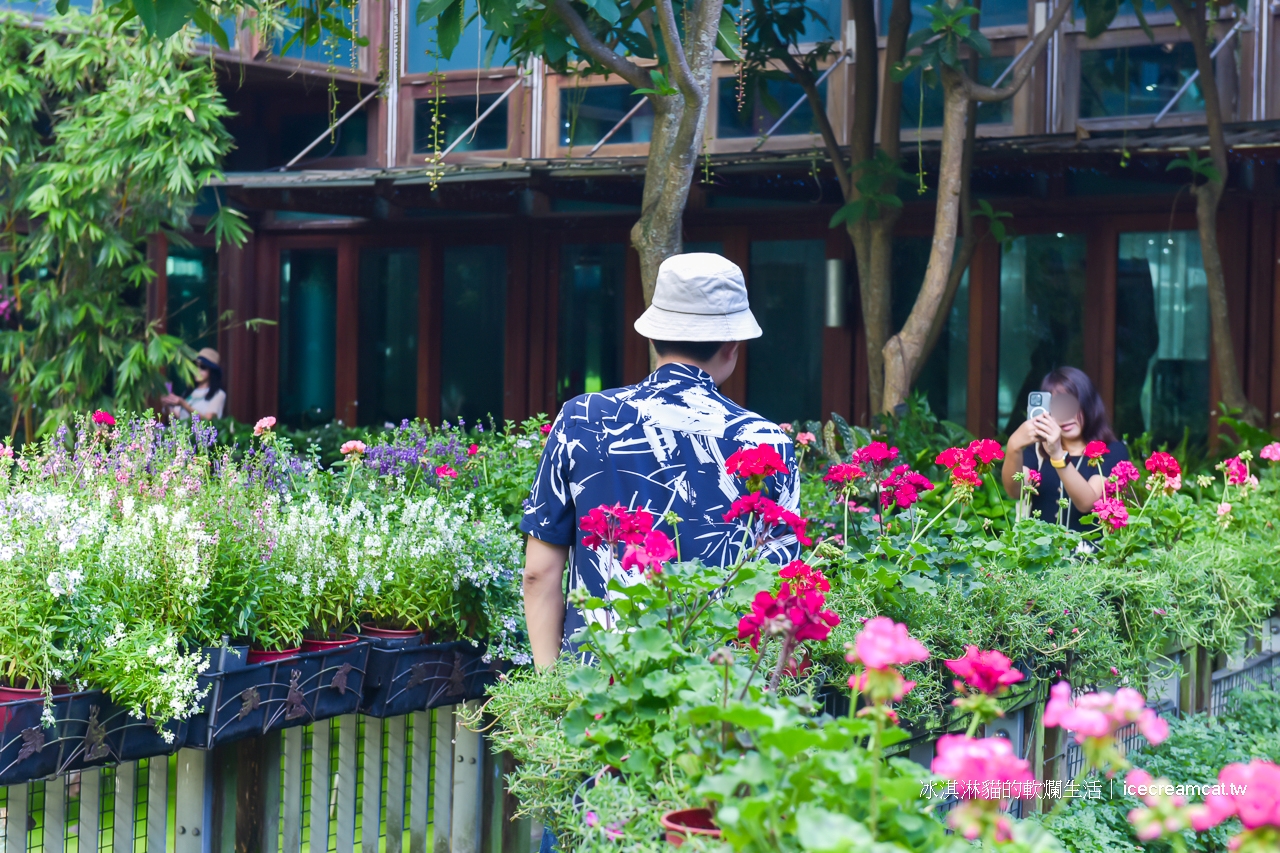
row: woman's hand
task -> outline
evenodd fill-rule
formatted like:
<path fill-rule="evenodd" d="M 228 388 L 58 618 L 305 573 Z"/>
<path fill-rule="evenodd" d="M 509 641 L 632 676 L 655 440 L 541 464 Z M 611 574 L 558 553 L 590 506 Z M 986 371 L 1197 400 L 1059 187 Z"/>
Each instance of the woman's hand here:
<path fill-rule="evenodd" d="M 1046 454 L 1052 459 L 1061 459 L 1064 455 L 1062 443 L 1062 431 L 1060 426 L 1051 414 L 1044 414 L 1036 417 L 1032 422 L 1032 429 L 1037 439 L 1041 444 Z"/>
<path fill-rule="evenodd" d="M 184 402 L 182 398 L 175 394 L 168 393 L 161 396 L 161 403 L 166 406 L 180 406 Z"/>
<path fill-rule="evenodd" d="M 1034 421 L 1029 420 L 1024 422 L 1010 435 L 1006 450 L 1007 454 L 1012 455 L 1037 442 L 1039 439 L 1035 431 Z"/>

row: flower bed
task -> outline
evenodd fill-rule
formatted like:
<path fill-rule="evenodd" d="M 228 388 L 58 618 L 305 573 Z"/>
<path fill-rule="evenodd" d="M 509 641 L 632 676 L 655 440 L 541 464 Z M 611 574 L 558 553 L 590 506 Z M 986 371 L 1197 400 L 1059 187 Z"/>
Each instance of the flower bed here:
<path fill-rule="evenodd" d="M 265 418 L 237 447 L 218 444 L 213 428 L 200 423 L 169 424 L 99 412 L 18 453 L 0 445 L 0 498 L 9 522 L 0 532 L 0 687 L 38 691 L 39 729 L 48 743 L 64 740 L 56 731 L 66 703 L 58 692 L 86 691 L 102 700 L 95 725 L 112 720 L 127 739 L 108 743 L 110 760 L 169 751 L 189 741 L 202 746 L 356 710 L 363 704 L 368 643 L 338 644 L 364 627 L 418 631 L 465 657 L 464 690 L 422 695 L 420 708 L 443 696 L 478 696 L 502 661 L 527 661 L 519 583 L 522 556 L 508 479 L 533 464 L 541 445 L 537 422 L 469 440 L 459 429 L 432 430 L 413 424 L 343 446 L 341 461 L 322 468 L 313 450 L 296 451 Z M 211 673 L 216 650 L 229 641 L 280 660 Z M 31 725 L 25 706 L 2 729 L 5 750 Z M 0 767 L 17 773 L 17 752 Z M 304 643 L 325 651 L 298 654 Z"/>

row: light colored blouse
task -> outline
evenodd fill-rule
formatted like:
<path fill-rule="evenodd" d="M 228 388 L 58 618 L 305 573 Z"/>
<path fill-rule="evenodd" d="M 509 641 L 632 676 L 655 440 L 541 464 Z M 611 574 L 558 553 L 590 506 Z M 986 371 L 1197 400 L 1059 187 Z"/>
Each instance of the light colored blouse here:
<path fill-rule="evenodd" d="M 223 416 L 226 398 L 225 391 L 219 390 L 209 398 L 207 388 L 195 388 L 186 399 L 196 414 L 205 417 L 210 415 L 214 418 L 219 418 Z M 179 419 L 189 419 L 191 416 L 185 408 L 176 407 Z"/>

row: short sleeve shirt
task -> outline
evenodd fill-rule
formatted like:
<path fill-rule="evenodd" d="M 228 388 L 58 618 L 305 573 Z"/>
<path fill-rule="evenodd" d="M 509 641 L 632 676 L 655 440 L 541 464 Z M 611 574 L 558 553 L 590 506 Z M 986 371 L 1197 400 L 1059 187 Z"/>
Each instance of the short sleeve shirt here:
<path fill-rule="evenodd" d="M 1072 503 L 1064 508 L 1059 507 L 1059 499 L 1069 499 L 1057 470 L 1039 448 L 1039 444 L 1033 444 L 1023 450 L 1023 464 L 1031 470 L 1040 472 L 1041 478 L 1039 493 L 1031 499 L 1031 510 L 1040 510 L 1040 519 L 1052 523 L 1063 523 L 1071 529 L 1082 533 L 1086 530 L 1080 519 L 1084 514 Z M 1118 462 L 1130 459 L 1126 446 L 1121 440 L 1108 443 L 1108 451 L 1102 458 L 1100 468 L 1090 467 L 1083 456 L 1067 456 L 1066 464 L 1077 468 L 1086 480 L 1098 473 L 1107 478 Z"/>
<path fill-rule="evenodd" d="M 621 504 L 631 510 L 644 508 L 655 517 L 655 527 L 678 539 L 682 559 L 700 558 L 705 564 L 727 566 L 736 562 L 744 536 L 743 519 L 726 522 L 723 517 L 736 499 L 746 494 L 745 482 L 726 473 L 725 460 L 737 450 L 769 443 L 781 454 L 789 473 L 770 476 L 765 487 L 769 497 L 793 512 L 799 508 L 799 489 L 792 443 L 777 425 L 722 396 L 708 373 L 690 365 L 667 364 L 636 385 L 578 396 L 566 403 L 552 425 L 520 526 L 525 533 L 551 544 L 569 546 L 568 587 L 607 600 L 610 578 L 629 585 L 638 579 L 625 573 L 606 545 L 594 550 L 582 544 L 579 520 L 597 506 Z M 771 540 L 764 556 L 781 562 L 797 555 L 799 548 L 794 535 L 784 534 Z M 573 634 L 588 622 L 608 620 L 607 612 L 580 613 L 570 606 L 565 619 L 565 648 Z M 682 520 L 674 532 L 662 517 L 670 511 Z"/>

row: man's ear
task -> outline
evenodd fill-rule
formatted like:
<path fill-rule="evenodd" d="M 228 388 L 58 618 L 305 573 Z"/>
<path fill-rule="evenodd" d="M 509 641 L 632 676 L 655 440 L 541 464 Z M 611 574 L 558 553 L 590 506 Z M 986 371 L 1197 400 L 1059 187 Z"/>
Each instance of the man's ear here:
<path fill-rule="evenodd" d="M 727 342 L 723 343 L 718 353 L 718 357 L 722 360 L 726 362 L 734 358 L 738 351 L 741 342 Z"/>

